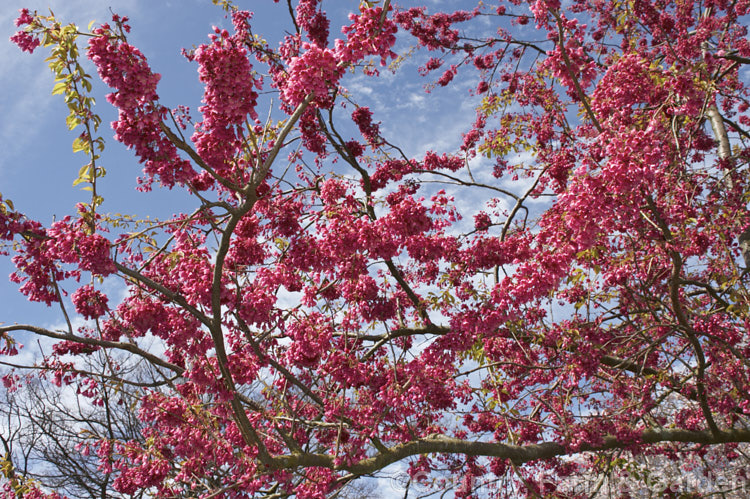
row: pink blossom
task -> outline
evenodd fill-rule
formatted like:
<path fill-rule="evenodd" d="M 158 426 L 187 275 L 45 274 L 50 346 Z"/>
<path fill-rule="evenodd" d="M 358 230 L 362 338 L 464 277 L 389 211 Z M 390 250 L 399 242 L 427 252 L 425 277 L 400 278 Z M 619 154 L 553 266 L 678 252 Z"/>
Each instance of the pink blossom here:
<path fill-rule="evenodd" d="M 474 225 L 477 231 L 486 231 L 491 225 L 491 220 L 488 214 L 484 212 L 481 212 L 474 216 Z"/>
<path fill-rule="evenodd" d="M 211 167 L 220 172 L 225 173 L 242 142 L 242 126 L 247 119 L 253 120 L 257 118 L 256 108 L 258 95 L 256 89 L 260 87 L 260 81 L 255 76 L 244 46 L 250 14 L 240 11 L 232 14 L 237 32 L 232 36 L 225 30 L 215 29 L 215 34 L 211 35 L 211 43 L 198 46 L 192 57 L 199 65 L 199 80 L 205 84 L 203 99 L 204 105 L 200 108 L 203 118 L 192 138 L 200 155 Z"/>
<path fill-rule="evenodd" d="M 283 91 L 284 100 L 292 107 L 296 107 L 310 94 L 314 95 L 314 102 L 318 107 L 327 108 L 332 105 L 331 93 L 336 87 L 345 70 L 339 64 L 336 55 L 331 49 L 323 48 L 304 42 L 301 45 L 301 56 L 291 58 L 288 70 L 289 76 Z"/>
<path fill-rule="evenodd" d="M 353 120 L 358 127 L 362 135 L 373 147 L 379 144 L 382 140 L 379 136 L 379 124 L 372 122 L 372 111 L 367 107 L 357 107 L 351 114 Z"/>
<path fill-rule="evenodd" d="M 19 31 L 10 37 L 10 41 L 14 43 L 23 51 L 31 53 L 40 45 L 40 40 L 35 36 L 27 32 L 23 31 Z"/>
<path fill-rule="evenodd" d="M 367 56 L 376 55 L 381 57 L 380 65 L 385 67 L 388 59 L 397 57 L 391 49 L 395 43 L 396 39 L 397 26 L 391 19 L 383 18 L 383 11 L 381 7 L 367 8 L 362 4 L 360 15 L 350 14 L 349 18 L 353 23 L 342 28 L 342 32 L 347 36 L 347 41 L 336 40 L 336 53 L 338 58 L 345 63 L 356 64 Z"/>
<path fill-rule="evenodd" d="M 98 318 L 105 314 L 108 310 L 108 300 L 107 296 L 95 289 L 90 284 L 79 288 L 72 294 L 71 299 L 77 311 L 87 319 L 93 319 Z"/>
<path fill-rule="evenodd" d="M 194 177 L 195 173 L 188 162 L 180 158 L 174 145 L 166 138 L 161 129 L 161 122 L 167 111 L 157 103 L 156 86 L 161 76 L 151 71 L 142 53 L 136 48 L 123 41 L 110 38 L 110 33 L 104 28 L 97 28 L 95 37 L 90 38 L 88 56 L 95 64 L 103 81 L 117 90 L 107 96 L 108 101 L 119 108 L 118 119 L 111 125 L 115 131 L 115 138 L 128 147 L 134 149 L 141 162 L 145 164 L 144 171 L 149 179 L 157 178 L 165 185 L 170 187 L 177 183 L 185 183 Z M 149 189 L 150 180 L 146 181 L 144 188 Z"/>

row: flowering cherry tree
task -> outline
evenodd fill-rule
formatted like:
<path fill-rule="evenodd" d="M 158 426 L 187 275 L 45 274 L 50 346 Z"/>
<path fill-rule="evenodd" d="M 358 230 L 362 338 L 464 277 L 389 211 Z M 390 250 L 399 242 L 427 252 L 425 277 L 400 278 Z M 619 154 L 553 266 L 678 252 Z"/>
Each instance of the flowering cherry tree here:
<path fill-rule="evenodd" d="M 252 14 L 220 1 L 232 24 L 184 55 L 194 62 L 205 90 L 194 121 L 185 107 L 167 108 L 158 94 L 159 75 L 139 49 L 128 43 L 129 21 L 121 16 L 86 32 L 39 13 L 22 10 L 13 40 L 22 50 L 48 49 L 57 92 L 69 103 L 68 128 L 81 132 L 72 146 L 89 158 L 76 180 L 91 192 L 73 215 L 49 224 L 31 219 L 6 198 L 1 199 L 0 236 L 18 271 L 11 277 L 27 299 L 59 307 L 68 329 L 52 330 L 29 324 L 2 325 L 3 354 L 15 354 L 18 334 L 32 334 L 57 341 L 36 367 L 57 384 L 77 384 L 94 405 L 107 387 L 132 385 L 143 430 L 140 439 L 81 438 L 79 451 L 97 454 L 120 493 L 173 497 L 325 497 L 351 482 L 401 466 L 416 484 L 446 473 L 455 477 L 457 498 L 489 493 L 502 497 L 563 497 L 567 477 L 604 475 L 645 454 L 689 463 L 720 456 L 724 467 L 741 462 L 750 433 L 749 161 L 750 120 L 747 84 L 749 1 L 646 0 L 484 1 L 471 10 L 440 12 L 383 1 L 352 3 L 353 12 L 343 26 L 333 25 L 322 0 L 289 1 L 275 7 L 289 17 L 289 34 L 276 46 L 255 32 Z M 429 100 L 445 87 L 469 83 L 477 114 L 452 150 L 426 150 L 414 155 L 386 133 L 379 111 L 345 88 L 349 78 L 396 74 L 404 57 L 419 59 Z M 194 202 L 172 219 L 135 221 L 109 214 L 96 180 L 105 174 L 99 160 L 105 149 L 83 57 L 93 63 L 119 114 L 111 129 L 142 163 L 139 190 L 182 189 Z M 94 351 L 131 356 L 151 365 L 154 382 L 141 384 L 113 362 L 105 376 L 85 372 L 75 360 Z M 44 494 L 6 465 L 7 492 L 32 497 Z M 121 281 L 128 291 L 121 302 L 103 291 L 102 281 Z"/>

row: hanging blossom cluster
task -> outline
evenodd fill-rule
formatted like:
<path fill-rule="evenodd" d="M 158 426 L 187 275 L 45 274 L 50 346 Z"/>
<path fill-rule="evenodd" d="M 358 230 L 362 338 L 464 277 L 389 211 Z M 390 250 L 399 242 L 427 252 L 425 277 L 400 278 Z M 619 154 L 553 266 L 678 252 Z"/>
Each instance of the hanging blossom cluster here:
<path fill-rule="evenodd" d="M 192 57 L 199 65 L 199 79 L 205 86 L 203 101 L 204 105 L 199 109 L 203 116 L 203 121 L 197 124 L 197 129 L 192 138 L 198 152 L 208 165 L 220 173 L 225 173 L 243 142 L 242 126 L 248 118 L 253 120 L 257 119 L 256 105 L 261 82 L 255 75 L 248 57 L 248 52 L 244 45 L 250 36 L 248 24 L 252 14 L 244 11 L 237 11 L 232 14 L 235 32 L 231 37 L 228 31 L 215 28 L 215 33 L 210 35 L 211 43 L 198 46 Z"/>
<path fill-rule="evenodd" d="M 349 19 L 353 21 L 351 25 L 343 27 L 342 32 L 347 36 L 346 40 L 337 39 L 335 44 L 337 54 L 344 62 L 355 63 L 369 56 L 379 56 L 381 65 L 386 66 L 387 60 L 397 57 L 392 48 L 396 40 L 397 25 L 392 20 L 385 17 L 381 7 L 371 8 L 363 8 L 360 15 L 350 14 Z"/>
<path fill-rule="evenodd" d="M 192 179 L 196 174 L 189 162 L 179 157 L 175 145 L 166 137 L 161 129 L 161 123 L 167 112 L 158 102 L 156 87 L 161 75 L 152 72 L 143 54 L 136 48 L 124 41 L 119 40 L 108 24 L 104 24 L 93 31 L 95 35 L 89 42 L 88 56 L 96 66 L 102 80 L 116 91 L 107 95 L 108 101 L 118 108 L 118 119 L 112 123 L 116 139 L 134 151 L 144 165 L 144 172 L 147 176 L 143 188 L 148 190 L 154 177 L 167 187 L 185 183 Z M 115 22 L 127 29 L 126 19 L 115 18 Z"/>
<path fill-rule="evenodd" d="M 298 106 L 310 94 L 314 95 L 313 103 L 320 108 L 329 108 L 333 103 L 333 92 L 344 73 L 345 67 L 339 64 L 340 60 L 335 52 L 328 48 L 320 48 L 318 45 L 302 42 L 300 49 L 302 55 L 292 58 L 288 68 L 288 75 L 282 95 L 286 103 L 293 107 Z"/>
<path fill-rule="evenodd" d="M 319 10 L 320 0 L 300 0 L 296 10 L 296 22 L 299 27 L 306 32 L 309 39 L 316 45 L 322 48 L 328 45 L 330 21 L 323 11 Z"/>
<path fill-rule="evenodd" d="M 34 51 L 41 43 L 38 37 L 25 30 L 20 30 L 10 37 L 10 41 L 16 44 L 21 50 L 32 54 Z M 34 20 L 29 11 L 30 10 L 25 8 L 20 10 L 20 15 L 15 21 L 15 26 L 20 27 L 33 24 Z"/>
<path fill-rule="evenodd" d="M 421 45 L 431 50 L 450 50 L 456 48 L 461 34 L 454 24 L 471 20 L 481 12 L 478 8 L 471 11 L 457 11 L 450 13 L 438 13 L 431 15 L 427 14 L 425 7 L 415 7 L 397 12 L 393 16 L 395 22 L 403 28 L 409 31 L 418 41 Z"/>
<path fill-rule="evenodd" d="M 11 241 L 17 236 L 22 236 L 23 240 L 20 251 L 13 258 L 13 262 L 18 270 L 10 276 L 11 282 L 21 284 L 20 292 L 25 295 L 31 300 L 50 304 L 59 300 L 53 282 L 62 280 L 65 274 L 55 265 L 54 261 L 46 251 L 47 247 L 46 243 L 47 237 L 44 229 L 40 223 L 28 219 L 18 212 L 3 205 L 3 200 L 0 194 L 0 240 Z M 4 248 L 0 250 L 0 255 L 8 255 Z"/>
<path fill-rule="evenodd" d="M 329 108 L 332 104 L 332 96 L 347 66 L 356 65 L 369 56 L 380 56 L 382 65 L 386 64 L 387 60 L 397 55 L 391 50 L 396 40 L 397 25 L 391 20 L 383 18 L 382 8 L 363 8 L 360 15 L 350 14 L 351 25 L 342 28 L 342 32 L 347 36 L 346 40 L 337 39 L 334 44 L 334 49 L 327 48 L 321 41 L 321 34 L 311 36 L 313 43 L 296 40 L 287 40 L 284 44 L 289 52 L 299 54 L 290 58 L 285 76 L 276 75 L 276 82 L 282 89 L 282 96 L 288 105 L 295 107 L 301 103 L 307 95 L 314 95 L 313 104 L 318 107 Z M 303 2 L 297 14 L 304 20 L 316 18 L 310 16 L 315 4 L 314 2 Z M 289 43 L 297 45 L 294 50 L 289 50 Z"/>
<path fill-rule="evenodd" d="M 62 220 L 54 223 L 46 231 L 37 224 L 29 224 L 24 233 L 28 234 L 24 242 L 23 249 L 12 259 L 18 271 L 11 275 L 11 281 L 21 284 L 20 291 L 34 301 L 39 301 L 48 304 L 59 301 L 60 297 L 55 282 L 68 278 L 80 279 L 83 271 L 104 277 L 114 272 L 115 267 L 110 255 L 110 242 L 102 235 L 89 232 L 88 224 L 79 219 L 75 220 L 68 215 Z M 64 268 L 59 264 L 70 264 L 72 267 Z"/>
<path fill-rule="evenodd" d="M 87 319 L 94 319 L 103 316 L 108 310 L 108 300 L 107 296 L 97 290 L 91 285 L 87 285 L 78 289 L 72 294 L 71 299 L 75 307 L 77 312 Z"/>
<path fill-rule="evenodd" d="M 354 110 L 351 115 L 353 121 L 359 129 L 362 135 L 373 148 L 382 143 L 382 139 L 379 134 L 379 124 L 372 121 L 372 112 L 369 107 L 363 106 Z"/>
<path fill-rule="evenodd" d="M 39 231 L 40 225 L 36 222 L 29 220 L 17 211 L 5 206 L 8 201 L 3 200 L 2 194 L 0 194 L 0 240 L 8 241 L 12 241 L 15 236 L 25 233 L 33 233 Z M 1 249 L 0 254 L 6 255 L 8 251 Z"/>
<path fill-rule="evenodd" d="M 561 21 L 564 25 L 559 29 L 564 29 L 567 36 L 564 42 L 556 45 L 554 50 L 549 52 L 542 66 L 549 68 L 553 75 L 560 80 L 562 84 L 566 86 L 568 95 L 577 101 L 583 97 L 578 93 L 588 89 L 597 75 L 596 63 L 586 52 L 584 48 L 585 32 L 585 26 L 579 24 L 576 19 Z"/>

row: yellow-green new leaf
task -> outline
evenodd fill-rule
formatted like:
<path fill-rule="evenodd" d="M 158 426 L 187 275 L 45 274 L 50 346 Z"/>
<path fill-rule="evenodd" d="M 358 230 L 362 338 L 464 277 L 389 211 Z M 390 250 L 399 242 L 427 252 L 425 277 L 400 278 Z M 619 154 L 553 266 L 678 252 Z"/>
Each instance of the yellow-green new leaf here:
<path fill-rule="evenodd" d="M 55 95 L 64 93 L 67 89 L 67 82 L 63 81 L 61 81 L 54 85 L 52 92 L 52 95 Z"/>
<path fill-rule="evenodd" d="M 88 140 L 78 137 L 73 141 L 72 148 L 74 153 L 79 151 L 90 152 L 91 148 L 90 142 Z"/>

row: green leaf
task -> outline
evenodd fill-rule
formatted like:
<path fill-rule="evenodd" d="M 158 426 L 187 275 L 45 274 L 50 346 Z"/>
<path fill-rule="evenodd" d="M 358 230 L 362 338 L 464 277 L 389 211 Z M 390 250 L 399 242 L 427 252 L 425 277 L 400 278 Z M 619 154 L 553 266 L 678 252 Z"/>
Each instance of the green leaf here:
<path fill-rule="evenodd" d="M 64 93 L 67 89 L 67 82 L 63 81 L 61 81 L 54 85 L 52 92 L 52 95 L 55 95 Z"/>
<path fill-rule="evenodd" d="M 90 145 L 88 141 L 84 140 L 79 137 L 78 137 L 73 141 L 72 148 L 74 153 L 76 152 L 83 151 L 87 152 L 90 151 Z"/>
<path fill-rule="evenodd" d="M 70 114 L 66 119 L 66 123 L 69 130 L 72 130 L 78 126 L 81 122 L 77 115 L 73 114 Z"/>

